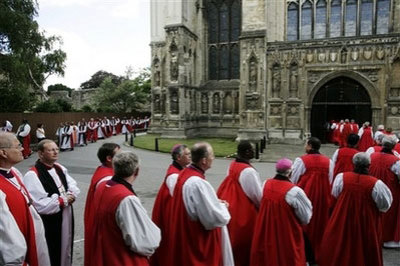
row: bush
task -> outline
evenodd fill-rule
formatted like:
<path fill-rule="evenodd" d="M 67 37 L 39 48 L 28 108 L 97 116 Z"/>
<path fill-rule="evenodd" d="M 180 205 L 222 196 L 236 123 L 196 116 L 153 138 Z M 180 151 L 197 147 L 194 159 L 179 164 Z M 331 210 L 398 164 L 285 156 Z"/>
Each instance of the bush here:
<path fill-rule="evenodd" d="M 59 99 L 55 100 L 51 99 L 46 101 L 45 101 L 38 104 L 34 110 L 37 112 L 48 112 L 52 113 L 63 112 L 71 112 L 73 108 L 72 109 L 72 104 L 62 99 Z"/>
<path fill-rule="evenodd" d="M 84 112 L 93 112 L 93 108 L 89 105 L 87 104 L 83 106 L 82 106 L 81 110 Z"/>

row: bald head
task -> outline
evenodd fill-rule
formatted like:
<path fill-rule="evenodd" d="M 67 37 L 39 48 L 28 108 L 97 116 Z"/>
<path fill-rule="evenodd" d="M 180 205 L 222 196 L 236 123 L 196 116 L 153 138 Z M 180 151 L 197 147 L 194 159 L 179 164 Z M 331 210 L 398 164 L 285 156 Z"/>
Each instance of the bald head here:
<path fill-rule="evenodd" d="M 213 160 L 214 160 L 214 153 L 212 148 L 210 144 L 206 142 L 201 142 L 194 144 L 194 145 L 191 150 L 191 152 L 192 162 L 197 166 L 204 170 L 204 171 L 210 168 Z"/>

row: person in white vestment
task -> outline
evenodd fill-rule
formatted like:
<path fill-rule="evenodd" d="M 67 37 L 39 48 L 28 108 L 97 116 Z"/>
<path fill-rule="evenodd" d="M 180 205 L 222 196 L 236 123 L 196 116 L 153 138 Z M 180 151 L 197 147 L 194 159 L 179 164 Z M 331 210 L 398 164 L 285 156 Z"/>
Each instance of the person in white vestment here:
<path fill-rule="evenodd" d="M 66 122 L 64 127 L 62 131 L 62 135 L 60 149 L 62 151 L 68 150 L 66 149 L 72 150 L 74 149 L 73 138 L 72 136 L 73 132 L 73 128 L 70 124 L 69 122 Z"/>
<path fill-rule="evenodd" d="M 2 127 L 0 127 L 0 131 L 5 132 L 11 132 L 13 127 L 13 126 L 10 121 L 6 120 L 5 121 Z"/>
<path fill-rule="evenodd" d="M 42 141 L 38 144 L 38 153 L 39 159 L 34 166 L 28 171 L 24 177 L 24 182 L 32 197 L 33 204 L 41 216 L 45 227 L 46 239 L 48 244 L 51 263 L 53 265 L 70 266 L 72 262 L 73 224 L 73 212 L 72 205 L 80 192 L 76 182 L 68 173 L 67 169 L 57 162 L 59 153 L 58 147 L 54 141 L 46 139 Z"/>

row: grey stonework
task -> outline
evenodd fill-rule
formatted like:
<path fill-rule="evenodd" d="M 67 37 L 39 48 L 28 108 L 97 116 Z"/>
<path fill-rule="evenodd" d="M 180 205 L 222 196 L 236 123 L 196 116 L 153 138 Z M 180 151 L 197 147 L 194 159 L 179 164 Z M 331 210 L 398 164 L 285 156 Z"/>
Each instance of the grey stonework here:
<path fill-rule="evenodd" d="M 152 40 L 151 44 L 152 68 L 152 120 L 150 132 L 161 133 L 163 137 L 228 136 L 240 139 L 259 139 L 265 136 L 272 142 L 283 142 L 300 143 L 311 134 L 313 101 L 319 90 L 336 78 L 348 78 L 359 84 L 369 95 L 372 126 L 383 124 L 396 130 L 400 131 L 400 0 L 391 0 L 389 34 L 290 41 L 286 40 L 287 4 L 297 1 L 255 0 L 241 0 L 242 11 L 240 41 L 240 79 L 228 80 L 208 80 L 208 57 L 206 0 L 174 2 L 152 0 L 151 7 Z"/>

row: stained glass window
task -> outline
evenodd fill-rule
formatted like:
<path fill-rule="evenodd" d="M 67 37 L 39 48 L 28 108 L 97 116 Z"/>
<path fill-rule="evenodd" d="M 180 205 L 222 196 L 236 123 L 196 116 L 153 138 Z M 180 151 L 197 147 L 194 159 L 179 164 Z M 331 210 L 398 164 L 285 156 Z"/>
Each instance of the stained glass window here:
<path fill-rule="evenodd" d="M 289 41 L 298 40 L 298 24 L 299 14 L 298 5 L 294 3 L 290 3 L 288 7 L 287 18 L 287 40 Z"/>
<path fill-rule="evenodd" d="M 310 1 L 306 1 L 302 6 L 301 28 L 301 38 L 302 40 L 307 39 L 311 39 L 312 35 L 312 5 Z"/>
<path fill-rule="evenodd" d="M 330 37 L 339 37 L 341 32 L 341 1 L 339 0 L 333 0 L 331 3 L 331 7 L 330 26 Z"/>
<path fill-rule="evenodd" d="M 222 45 L 220 49 L 220 53 L 219 72 L 219 79 L 228 79 L 229 75 L 228 69 L 229 63 L 229 53 L 228 46 L 226 45 Z"/>
<path fill-rule="evenodd" d="M 317 2 L 316 9 L 316 19 L 315 34 L 315 38 L 325 38 L 326 36 L 326 1 L 324 0 L 320 0 Z"/>
<path fill-rule="evenodd" d="M 218 11 L 214 4 L 213 3 L 209 3 L 210 6 L 208 14 L 208 41 L 211 45 L 212 44 L 217 42 L 217 36 L 218 30 L 217 32 L 218 26 Z"/>
<path fill-rule="evenodd" d="M 390 4 L 390 0 L 377 0 L 377 18 L 376 33 L 379 34 L 384 34 L 388 33 L 389 29 L 389 20 Z"/>
<path fill-rule="evenodd" d="M 371 0 L 361 0 L 361 9 L 360 28 L 360 34 L 363 35 L 371 35 L 372 33 L 372 29 L 373 9 L 373 1 Z"/>
<path fill-rule="evenodd" d="M 215 46 L 210 46 L 209 49 L 209 77 L 211 80 L 215 80 L 218 78 L 217 73 L 217 50 Z"/>
<path fill-rule="evenodd" d="M 239 46 L 238 44 L 233 44 L 231 47 L 231 51 L 230 58 L 232 59 L 231 62 L 231 78 L 235 79 L 239 79 L 240 78 L 239 63 L 240 61 Z"/>
<path fill-rule="evenodd" d="M 357 19 L 357 0 L 348 0 L 346 4 L 346 8 L 345 27 L 345 36 L 354 36 L 356 35 Z"/>

